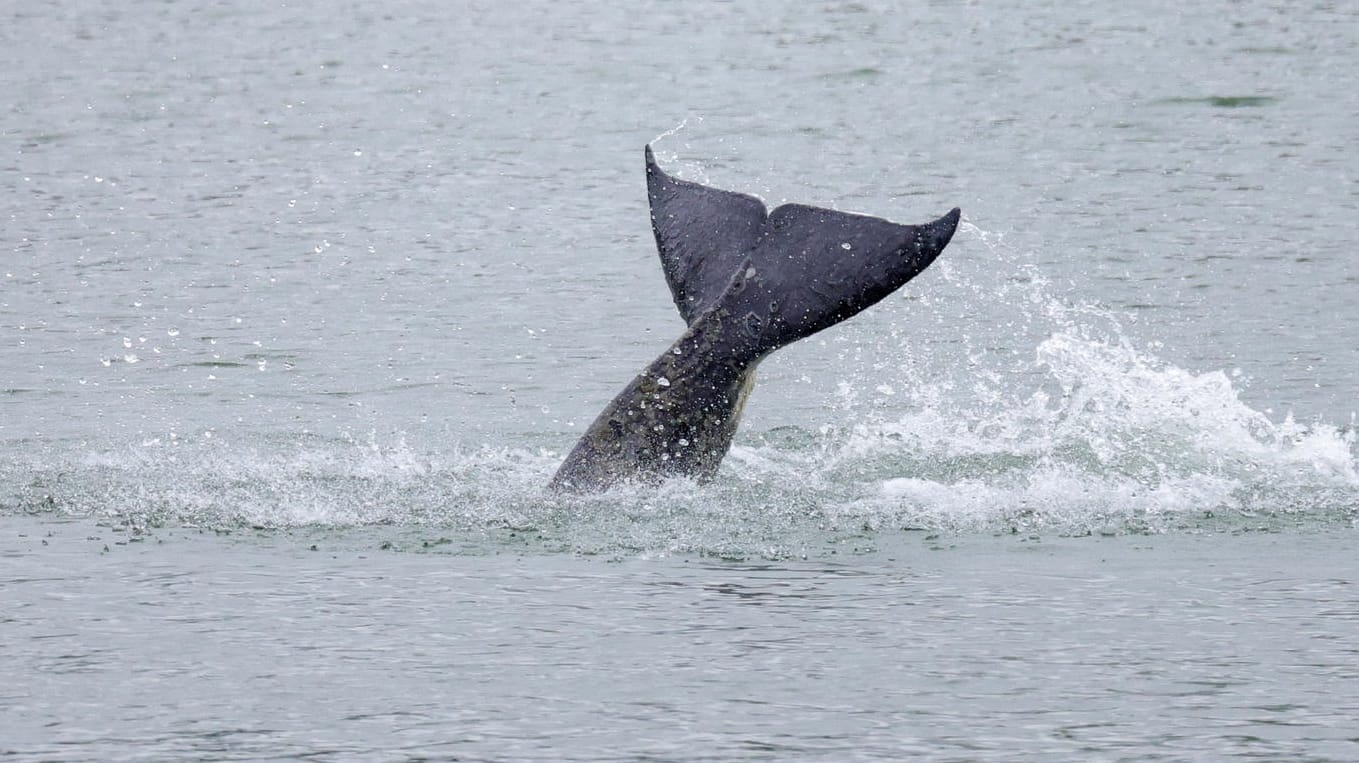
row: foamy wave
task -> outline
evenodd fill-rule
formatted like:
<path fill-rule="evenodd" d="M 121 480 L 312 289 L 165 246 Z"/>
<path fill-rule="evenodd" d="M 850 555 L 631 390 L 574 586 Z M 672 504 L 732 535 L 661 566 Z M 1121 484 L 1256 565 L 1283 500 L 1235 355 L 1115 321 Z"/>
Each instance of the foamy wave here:
<path fill-rule="evenodd" d="M 1076 533 L 1099 531 L 1153 531 L 1221 525 L 1225 515 L 1255 519 L 1263 515 L 1321 522 L 1352 522 L 1359 504 L 1359 463 L 1354 432 L 1324 424 L 1300 425 L 1290 417 L 1277 424 L 1244 403 L 1226 372 L 1194 373 L 1160 362 L 1123 342 L 1091 338 L 1065 328 L 1037 345 L 1027 394 L 985 383 L 974 384 L 966 394 L 916 386 L 916 406 L 894 420 L 860 423 L 820 433 L 818 446 L 800 451 L 776 443 L 737 449 L 731 459 L 743 479 L 775 485 L 783 478 L 812 494 L 845 494 L 831 514 L 854 517 L 873 527 L 890 525 L 959 530 L 1018 528 Z"/>
<path fill-rule="evenodd" d="M 50 507 L 65 513 L 149 526 L 168 524 L 225 528 L 241 526 L 271 528 L 325 526 L 446 524 L 452 526 L 511 525 L 524 502 L 533 499 L 556 457 L 522 449 L 488 448 L 441 453 L 420 451 L 399 438 L 390 443 L 349 438 L 281 437 L 233 443 L 220 436 L 210 439 L 179 438 L 168 443 L 154 441 L 122 448 L 45 454 L 21 469 L 29 475 L 14 502 L 27 511 Z"/>

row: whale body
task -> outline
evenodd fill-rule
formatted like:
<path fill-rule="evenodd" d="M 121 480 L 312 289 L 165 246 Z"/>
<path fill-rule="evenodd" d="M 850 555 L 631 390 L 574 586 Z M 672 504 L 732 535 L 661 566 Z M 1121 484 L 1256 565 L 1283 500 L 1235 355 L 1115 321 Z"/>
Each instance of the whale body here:
<path fill-rule="evenodd" d="M 690 476 L 702 482 L 712 479 L 729 449 L 759 361 L 778 349 L 851 317 L 889 295 L 927 267 L 951 240 L 961 215 L 958 208 L 925 225 L 902 225 L 875 217 L 798 204 L 785 204 L 769 212 L 759 198 L 675 178 L 661 170 L 649 145 L 644 156 L 652 224 L 665 278 L 688 329 L 606 406 L 570 452 L 548 486 L 555 491 L 596 492 L 626 481 L 656 482 L 672 476 Z"/>

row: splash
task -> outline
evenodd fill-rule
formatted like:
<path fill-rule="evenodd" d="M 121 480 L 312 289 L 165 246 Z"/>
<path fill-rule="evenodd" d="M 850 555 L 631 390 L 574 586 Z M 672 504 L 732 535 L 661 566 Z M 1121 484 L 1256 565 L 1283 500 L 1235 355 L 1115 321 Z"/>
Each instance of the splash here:
<path fill-rule="evenodd" d="M 875 529 L 909 527 L 966 532 L 1007 530 L 1077 534 L 1275 527 L 1290 523 L 1353 523 L 1359 501 L 1359 473 L 1354 432 L 1319 423 L 1303 426 L 1289 418 L 1277 424 L 1242 402 L 1228 375 L 1220 371 L 1195 374 L 1139 353 L 1126 342 L 1090 337 L 1075 327 L 1054 333 L 1035 348 L 1028 395 L 982 382 L 959 394 L 956 388 L 915 387 L 915 404 L 894 419 L 823 429 L 815 447 L 802 451 L 773 442 L 739 450 L 734 459 L 745 478 L 767 484 L 795 476 L 802 488 L 828 495 L 837 490 L 846 496 L 830 513 Z"/>
<path fill-rule="evenodd" d="M 1359 461 L 1354 430 L 1319 422 L 1275 421 L 1241 401 L 1238 372 L 1192 372 L 1157 358 L 1154 345 L 1138 348 L 1118 313 L 1090 301 L 1064 301 L 1032 263 L 1008 248 L 1001 237 L 966 224 L 961 232 L 990 251 L 984 267 L 968 272 L 967 260 L 942 262 L 941 272 L 954 290 L 976 295 L 955 305 L 930 305 L 949 342 L 953 326 L 974 326 L 962 339 L 963 352 L 912 352 L 921 341 L 918 319 L 912 336 L 892 335 L 864 356 L 906 358 L 897 366 L 864 364 L 857 351 L 849 358 L 861 369 L 838 385 L 842 409 L 850 423 L 824 426 L 804 448 L 772 441 L 739 450 L 732 459 L 747 478 L 771 485 L 784 478 L 815 494 L 843 496 L 829 514 L 873 528 L 910 527 L 954 531 L 1031 531 L 1076 534 L 1218 529 L 1275 529 L 1290 525 L 1352 525 L 1359 514 Z M 986 308 L 996 313 L 980 320 L 975 313 Z"/>
<path fill-rule="evenodd" d="M 125 445 L 30 443 L 6 450 L 31 454 L 0 461 L 0 512 L 81 516 L 142 531 L 171 526 L 234 530 L 343 529 L 394 547 L 451 549 L 472 553 L 695 554 L 729 558 L 819 556 L 865 550 L 910 533 L 1030 533 L 1067 535 L 1264 530 L 1355 525 L 1359 520 L 1359 455 L 1354 427 L 1272 419 L 1241 401 L 1238 374 L 1224 370 L 1190 371 L 1159 359 L 1155 345 L 1138 346 L 1120 314 L 1096 304 L 1061 299 L 1039 270 L 995 235 L 965 224 L 961 232 L 991 253 L 984 267 L 958 257 L 937 267 L 947 285 L 912 299 L 909 318 L 891 318 L 894 330 L 844 342 L 832 422 L 743 434 L 711 486 L 680 480 L 656 487 L 625 486 L 597 496 L 561 497 L 543 491 L 571 437 L 545 433 L 480 447 L 412 445 L 404 435 L 325 438 L 301 435 L 151 438 Z M 921 352 L 934 327 L 935 347 Z"/>

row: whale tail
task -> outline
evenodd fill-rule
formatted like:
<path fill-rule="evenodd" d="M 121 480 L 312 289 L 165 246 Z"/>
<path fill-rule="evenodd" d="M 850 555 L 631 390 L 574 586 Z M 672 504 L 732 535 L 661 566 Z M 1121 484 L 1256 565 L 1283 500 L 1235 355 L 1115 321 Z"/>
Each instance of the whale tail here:
<path fill-rule="evenodd" d="M 674 178 L 660 169 L 649 146 L 645 152 L 651 218 L 661 262 L 676 305 L 687 324 L 692 325 L 704 311 L 720 305 L 757 340 L 752 348 L 764 354 L 842 321 L 883 299 L 925 269 L 948 245 L 961 217 L 958 208 L 925 225 L 902 225 L 879 218 L 799 204 L 785 204 L 769 212 L 758 198 Z"/>
<path fill-rule="evenodd" d="M 758 362 L 774 350 L 849 318 L 895 291 L 933 262 L 953 237 L 961 213 L 956 209 L 926 225 L 902 225 L 879 218 L 796 204 L 783 205 L 769 212 L 758 198 L 674 178 L 660 169 L 648 145 L 645 156 L 652 224 L 665 276 L 688 330 L 607 405 L 569 454 L 548 487 L 558 490 L 595 491 L 629 479 L 655 480 L 684 474 L 704 481 L 713 477 L 730 446 Z"/>

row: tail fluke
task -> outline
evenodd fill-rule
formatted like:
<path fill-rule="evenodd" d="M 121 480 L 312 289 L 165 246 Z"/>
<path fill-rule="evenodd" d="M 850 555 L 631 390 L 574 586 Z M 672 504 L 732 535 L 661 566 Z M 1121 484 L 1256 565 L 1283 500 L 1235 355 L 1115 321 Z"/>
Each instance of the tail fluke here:
<path fill-rule="evenodd" d="M 779 335 L 767 338 L 777 347 L 837 323 L 882 299 L 927 267 L 949 242 L 960 217 L 957 209 L 927 225 L 903 225 L 875 217 L 798 204 L 782 205 L 769 214 L 760 199 L 744 194 L 717 189 L 670 176 L 658 166 L 650 146 L 644 150 L 652 224 L 663 269 L 677 307 L 687 324 L 693 325 L 701 313 L 721 303 L 747 321 Z M 727 295 L 739 268 L 754 269 L 740 279 L 751 283 Z"/>

